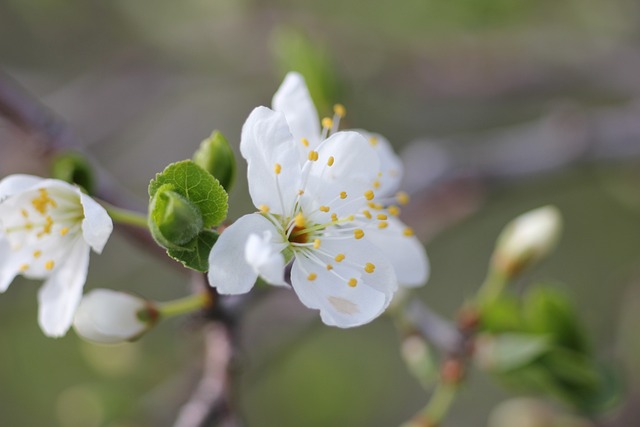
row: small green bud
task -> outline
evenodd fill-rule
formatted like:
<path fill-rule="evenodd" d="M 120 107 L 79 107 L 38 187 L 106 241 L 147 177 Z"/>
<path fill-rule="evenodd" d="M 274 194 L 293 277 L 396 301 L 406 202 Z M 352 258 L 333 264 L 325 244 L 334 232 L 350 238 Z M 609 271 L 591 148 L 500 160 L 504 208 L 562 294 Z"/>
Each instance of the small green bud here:
<path fill-rule="evenodd" d="M 510 222 L 503 230 L 498 238 L 491 262 L 491 267 L 509 279 L 516 277 L 525 270 L 537 264 L 554 249 L 561 233 L 562 225 L 562 218 L 558 209 L 553 206 L 546 206 L 528 212 L 519 216 Z"/>
<path fill-rule="evenodd" d="M 225 137 L 218 131 L 214 131 L 211 136 L 203 141 L 197 151 L 194 153 L 193 160 L 197 165 L 207 171 L 217 179 L 227 192 L 229 192 L 235 180 L 236 166 L 234 153 Z"/>
<path fill-rule="evenodd" d="M 51 176 L 56 179 L 78 185 L 85 189 L 88 194 L 93 194 L 95 181 L 92 167 L 83 155 L 77 152 L 66 152 L 56 156 L 53 160 L 51 166 Z"/>
<path fill-rule="evenodd" d="M 203 228 L 203 222 L 202 215 L 197 207 L 187 199 L 178 193 L 172 190 L 173 187 L 168 183 L 157 190 L 150 203 L 149 218 L 150 229 L 154 238 L 163 246 L 167 248 L 173 248 L 178 247 L 187 243 L 194 239 Z"/>

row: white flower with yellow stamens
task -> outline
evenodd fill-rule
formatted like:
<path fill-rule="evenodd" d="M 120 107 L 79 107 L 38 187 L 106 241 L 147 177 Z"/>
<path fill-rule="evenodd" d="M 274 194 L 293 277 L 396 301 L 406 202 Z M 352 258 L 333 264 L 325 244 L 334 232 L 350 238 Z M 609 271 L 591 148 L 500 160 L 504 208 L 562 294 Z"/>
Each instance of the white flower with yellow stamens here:
<path fill-rule="evenodd" d="M 45 283 L 38 293 L 39 305 L 38 321 L 45 335 L 56 337 L 64 335 L 71 325 L 74 313 L 82 295 L 82 291 L 87 275 L 90 248 L 97 252 L 101 252 L 113 228 L 111 220 L 104 208 L 74 186 L 58 180 L 46 179 L 28 175 L 11 175 L 0 181 L 0 292 L 4 292 L 17 274 L 33 279 L 44 279 Z"/>
<path fill-rule="evenodd" d="M 370 182 L 370 187 L 375 195 L 374 199 L 369 201 L 367 209 L 360 212 L 359 219 L 363 222 L 362 227 L 367 230 L 365 238 L 379 247 L 385 256 L 393 265 L 400 285 L 410 287 L 422 286 L 427 280 L 429 273 L 428 259 L 422 245 L 410 229 L 397 218 L 400 212 L 399 206 L 408 203 L 408 195 L 402 191 L 397 193 L 403 173 L 403 166 L 388 140 L 381 135 L 356 128 L 354 131 L 362 135 L 374 150 L 379 159 L 380 169 Z M 325 138 L 338 130 L 341 118 L 345 117 L 346 111 L 342 105 L 335 105 L 333 118 L 327 118 L 320 120 L 303 78 L 299 73 L 289 72 L 271 101 L 273 109 L 284 114 L 291 133 L 297 144 L 300 159 L 305 160 L 310 152 L 315 151 Z"/>

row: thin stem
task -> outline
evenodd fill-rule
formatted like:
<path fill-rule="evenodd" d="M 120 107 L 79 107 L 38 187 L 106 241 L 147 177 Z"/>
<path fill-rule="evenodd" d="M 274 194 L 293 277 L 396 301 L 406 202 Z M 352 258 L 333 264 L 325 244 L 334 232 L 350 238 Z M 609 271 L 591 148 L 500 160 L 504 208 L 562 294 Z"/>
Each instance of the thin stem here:
<path fill-rule="evenodd" d="M 211 297 L 207 293 L 203 292 L 178 299 L 159 304 L 158 310 L 161 316 L 165 318 L 172 317 L 193 312 L 205 308 L 211 304 Z"/>
<path fill-rule="evenodd" d="M 124 224 L 131 225 L 142 228 L 148 229 L 148 220 L 146 215 L 139 212 L 129 210 L 114 206 L 104 201 L 101 201 L 102 206 L 107 210 L 107 212 L 113 221 Z"/>
<path fill-rule="evenodd" d="M 496 269 L 491 268 L 485 280 L 478 290 L 476 300 L 479 305 L 484 305 L 489 304 L 496 300 L 502 293 L 508 282 L 506 275 Z"/>
<path fill-rule="evenodd" d="M 432 396 L 426 407 L 424 409 L 422 414 L 430 424 L 430 426 L 435 427 L 439 426 L 448 413 L 453 403 L 459 389 L 458 385 L 444 382 L 439 382 Z"/>

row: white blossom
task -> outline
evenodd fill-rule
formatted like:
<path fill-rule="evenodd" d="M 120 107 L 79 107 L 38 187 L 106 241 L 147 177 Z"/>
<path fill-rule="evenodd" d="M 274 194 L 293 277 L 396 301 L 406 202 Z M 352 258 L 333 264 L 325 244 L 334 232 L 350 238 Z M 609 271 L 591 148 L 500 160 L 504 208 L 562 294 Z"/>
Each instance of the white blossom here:
<path fill-rule="evenodd" d="M 39 306 L 38 317 L 40 326 L 46 335 L 56 337 L 64 335 L 71 325 L 74 313 L 82 295 L 82 291 L 87 275 L 90 248 L 100 254 L 113 228 L 111 220 L 104 208 L 74 186 L 58 180 L 46 179 L 28 175 L 11 175 L 0 181 L 0 292 L 4 292 L 18 273 L 28 278 L 46 280 L 38 293 Z"/>
<path fill-rule="evenodd" d="M 344 113 L 343 108 L 336 108 L 336 117 L 319 125 L 316 111 L 299 74 L 289 74 L 273 101 L 275 111 L 265 107 L 255 108 L 243 126 L 240 149 L 248 164 L 248 182 L 251 199 L 260 212 L 243 216 L 222 233 L 209 257 L 209 281 L 221 294 L 237 294 L 249 292 L 259 275 L 270 284 L 286 286 L 283 267 L 292 259 L 291 283 L 302 303 L 311 308 L 320 310 L 321 319 L 330 326 L 349 327 L 364 324 L 381 314 L 388 305 L 398 286 L 398 277 L 404 285 L 420 285 L 426 280 L 428 265 L 425 250 L 413 235 L 412 231 L 397 219 L 398 208 L 386 206 L 385 192 L 392 192 L 402 170 L 392 168 L 396 158 L 391 149 L 383 150 L 361 131 L 337 131 L 338 120 Z M 396 174 L 388 174 L 389 184 L 383 189 L 381 180 L 390 167 Z"/>

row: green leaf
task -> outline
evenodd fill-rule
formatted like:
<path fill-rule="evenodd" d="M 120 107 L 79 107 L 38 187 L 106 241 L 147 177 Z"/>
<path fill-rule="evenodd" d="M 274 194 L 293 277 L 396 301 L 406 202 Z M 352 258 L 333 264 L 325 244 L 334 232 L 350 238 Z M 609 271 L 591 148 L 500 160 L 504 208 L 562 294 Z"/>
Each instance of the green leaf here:
<path fill-rule="evenodd" d="M 208 271 L 208 257 L 211 249 L 217 240 L 218 236 L 216 232 L 209 230 L 204 230 L 197 235 L 193 240 L 181 248 L 175 249 L 168 249 L 167 252 L 171 257 L 180 262 L 186 267 L 197 271 L 204 272 Z"/>
<path fill-rule="evenodd" d="M 481 307 L 481 317 L 480 330 L 486 332 L 497 333 L 522 331 L 523 327 L 522 323 L 521 306 L 517 298 L 507 294 L 503 294 L 497 299 Z"/>
<path fill-rule="evenodd" d="M 174 186 L 170 184 L 165 184 L 158 189 L 152 198 L 149 208 L 149 222 L 151 234 L 158 243 L 166 248 L 178 248 L 194 239 L 203 228 L 203 223 L 202 216 L 199 210 L 195 205 L 179 194 L 171 190 Z"/>
<path fill-rule="evenodd" d="M 229 192 L 235 180 L 236 170 L 236 166 L 234 153 L 225 137 L 218 131 L 214 131 L 210 137 L 202 141 L 198 149 L 194 154 L 193 161 L 216 178 L 228 193 Z"/>
<path fill-rule="evenodd" d="M 481 348 L 477 356 L 481 364 L 485 366 L 492 372 L 505 372 L 516 369 L 531 363 L 550 350 L 550 342 L 548 337 L 544 336 L 529 334 L 507 333 L 493 336 L 480 341 Z"/>
<path fill-rule="evenodd" d="M 163 172 L 156 175 L 155 179 L 150 182 L 149 193 L 151 199 L 160 188 L 169 189 L 182 196 L 198 208 L 202 217 L 203 228 L 209 228 L 218 224 L 226 218 L 228 205 L 228 196 L 225 190 L 213 176 L 190 160 L 185 160 L 168 165 Z"/>

